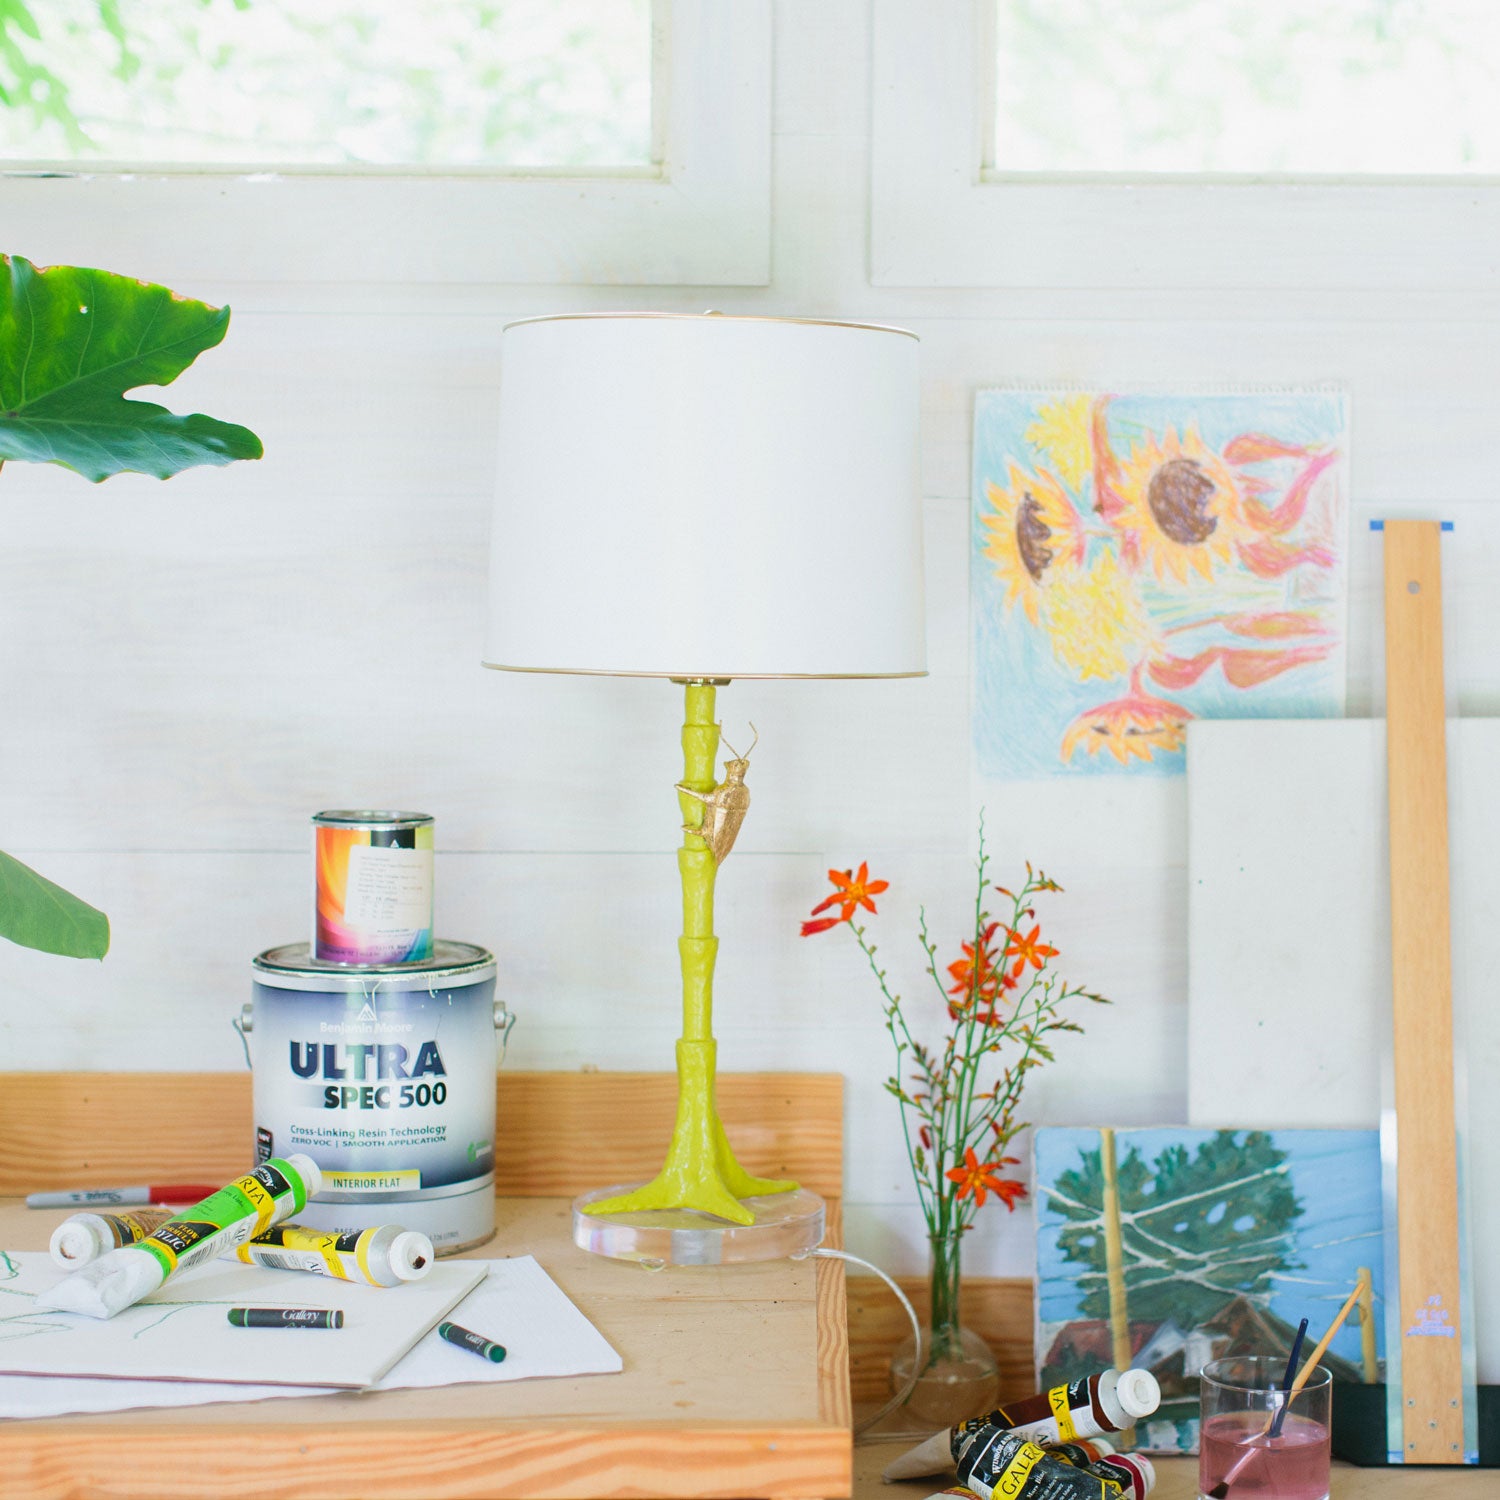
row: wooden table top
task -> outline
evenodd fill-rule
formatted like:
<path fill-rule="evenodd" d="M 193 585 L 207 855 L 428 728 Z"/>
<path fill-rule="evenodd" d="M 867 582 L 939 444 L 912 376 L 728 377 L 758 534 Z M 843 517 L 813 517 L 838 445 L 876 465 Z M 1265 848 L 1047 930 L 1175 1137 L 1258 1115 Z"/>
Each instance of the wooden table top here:
<path fill-rule="evenodd" d="M 471 1254 L 485 1258 L 531 1253 L 621 1354 L 626 1368 L 621 1374 L 286 1399 L 0 1423 L 0 1500 L 76 1500 L 80 1496 L 116 1496 L 213 1494 L 217 1500 L 320 1500 L 357 1495 L 367 1500 L 479 1500 L 545 1496 L 574 1500 L 603 1495 L 847 1495 L 849 1443 L 842 1265 L 823 1260 L 654 1273 L 575 1248 L 566 1199 L 500 1199 L 497 1237 Z M 61 1211 L 29 1211 L 16 1200 L 0 1200 L 0 1245 L 13 1250 L 44 1250 Z M 226 1465 L 222 1456 L 250 1444 L 257 1457 L 252 1465 Z"/>

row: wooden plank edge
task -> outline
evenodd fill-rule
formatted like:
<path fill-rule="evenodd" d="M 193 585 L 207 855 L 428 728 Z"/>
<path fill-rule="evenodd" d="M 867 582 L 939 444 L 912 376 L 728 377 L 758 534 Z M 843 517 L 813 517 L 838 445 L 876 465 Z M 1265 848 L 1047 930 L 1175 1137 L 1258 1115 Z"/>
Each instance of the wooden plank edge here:
<path fill-rule="evenodd" d="M 274 1428 L 252 1430 L 228 1421 L 219 1426 L 133 1426 L 110 1422 L 60 1426 L 35 1421 L 0 1426 L 0 1500 L 117 1500 L 157 1493 L 231 1500 L 323 1500 L 356 1494 L 363 1500 L 602 1500 L 606 1497 L 729 1500 L 815 1500 L 851 1494 L 853 1465 L 849 1430 L 820 1424 L 671 1426 L 646 1424 L 594 1424 L 512 1428 L 493 1423 L 424 1421 L 383 1424 L 375 1434 L 340 1423 L 297 1428 L 294 1436 Z"/>
<path fill-rule="evenodd" d="M 851 1385 L 846 1263 L 836 1258 L 820 1258 L 815 1267 L 818 1387 L 820 1420 L 838 1426 L 852 1429 L 853 1419 Z M 840 1200 L 834 1199 L 827 1202 L 824 1246 L 834 1249 L 843 1248 L 842 1206 Z"/>

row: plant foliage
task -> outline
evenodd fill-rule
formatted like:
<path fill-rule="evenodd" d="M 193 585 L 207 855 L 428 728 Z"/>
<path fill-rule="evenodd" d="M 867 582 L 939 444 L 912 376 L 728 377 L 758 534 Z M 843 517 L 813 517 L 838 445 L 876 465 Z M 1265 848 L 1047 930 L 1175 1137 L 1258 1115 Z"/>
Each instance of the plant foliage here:
<path fill-rule="evenodd" d="M 110 943 L 109 921 L 105 914 L 50 881 L 11 856 L 0 851 L 0 935 L 20 945 L 62 956 L 99 959 L 104 958 Z"/>
<path fill-rule="evenodd" d="M 125 399 L 125 392 L 142 385 L 169 385 L 202 351 L 220 343 L 227 329 L 230 312 L 178 296 L 164 287 L 97 270 L 63 266 L 39 269 L 20 256 L 0 256 L 0 463 L 8 459 L 62 464 L 96 482 L 127 469 L 164 479 L 188 467 L 261 457 L 261 441 L 248 429 L 199 414 L 181 416 L 153 403 Z"/>

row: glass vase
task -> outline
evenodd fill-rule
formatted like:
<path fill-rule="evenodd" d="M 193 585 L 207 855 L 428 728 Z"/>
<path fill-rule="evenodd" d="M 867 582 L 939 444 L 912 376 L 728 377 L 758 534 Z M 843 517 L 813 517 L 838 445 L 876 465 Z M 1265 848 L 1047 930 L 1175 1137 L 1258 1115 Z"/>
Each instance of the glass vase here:
<path fill-rule="evenodd" d="M 917 1369 L 916 1383 L 902 1409 L 907 1424 L 928 1433 L 992 1411 L 998 1401 L 998 1366 L 993 1352 L 981 1336 L 962 1325 L 960 1314 L 961 1292 L 960 1234 L 932 1235 L 926 1322 L 918 1343 L 909 1334 L 891 1358 L 892 1391 L 900 1391 Z"/>

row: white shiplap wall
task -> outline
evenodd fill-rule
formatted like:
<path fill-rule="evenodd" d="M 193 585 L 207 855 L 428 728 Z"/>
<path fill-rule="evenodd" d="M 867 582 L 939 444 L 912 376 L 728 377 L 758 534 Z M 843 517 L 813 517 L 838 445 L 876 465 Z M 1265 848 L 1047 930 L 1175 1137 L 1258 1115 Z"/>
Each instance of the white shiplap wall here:
<path fill-rule="evenodd" d="M 795 934 L 830 865 L 866 859 L 893 884 L 879 922 L 884 956 L 913 995 L 926 981 L 913 933 L 917 901 L 955 951 L 969 901 L 974 809 L 983 799 L 1001 868 L 1031 858 L 1066 885 L 1050 924 L 1069 973 L 1115 998 L 1031 1085 L 1028 1114 L 1049 1122 L 1182 1120 L 1185 1110 L 1185 807 L 1182 783 L 1112 778 L 971 790 L 967 730 L 967 500 L 971 397 L 984 384 L 1039 379 L 1103 385 L 1338 382 L 1352 393 L 1354 536 L 1350 709 L 1368 709 L 1379 644 L 1371 515 L 1438 514 L 1459 522 L 1447 550 L 1451 672 L 1463 711 L 1494 713 L 1500 700 L 1490 581 L 1500 550 L 1493 439 L 1500 368 L 1493 294 L 1080 288 L 1033 291 L 872 289 L 868 279 L 869 7 L 857 0 L 777 5 L 772 286 L 763 290 L 329 286 L 217 282 L 180 289 L 235 308 L 230 337 L 171 393 L 173 403 L 248 423 L 265 438 L 265 461 L 158 482 L 125 476 L 96 489 L 61 471 L 11 465 L 0 478 L 0 844 L 109 910 L 115 947 L 104 965 L 81 965 L 0 947 L 0 1068 L 237 1068 L 242 1058 L 228 1021 L 247 994 L 252 953 L 306 935 L 312 893 L 307 816 L 320 806 L 401 804 L 437 815 L 439 929 L 495 948 L 517 1025 L 510 1057 L 521 1067 L 668 1067 L 676 1028 L 678 691 L 663 683 L 494 675 L 478 668 L 502 323 L 537 311 L 628 306 L 842 316 L 900 323 L 921 334 L 931 677 L 893 684 L 735 684 L 719 697 L 726 726 L 758 723 L 753 815 L 721 879 L 718 1029 L 725 1068 L 837 1068 L 848 1076 L 849 1245 L 900 1270 L 925 1261 L 892 1106 L 879 1087 L 889 1062 L 872 983 L 842 932 L 804 943 Z M 983 1215 L 968 1250 L 971 1270 L 1009 1274 L 1029 1266 L 1028 1216 Z M 67 247 L 4 243 L 9 251 L 67 260 Z"/>

